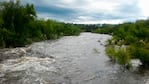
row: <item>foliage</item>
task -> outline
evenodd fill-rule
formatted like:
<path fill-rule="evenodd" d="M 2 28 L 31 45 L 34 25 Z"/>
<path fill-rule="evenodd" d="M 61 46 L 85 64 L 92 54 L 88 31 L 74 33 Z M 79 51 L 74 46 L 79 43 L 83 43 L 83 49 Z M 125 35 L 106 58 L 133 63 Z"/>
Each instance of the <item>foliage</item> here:
<path fill-rule="evenodd" d="M 95 29 L 90 32 L 96 33 L 105 34 L 111 34 L 115 31 L 117 30 L 116 25 L 108 24 L 104 24 L 98 28 Z"/>
<path fill-rule="evenodd" d="M 116 62 L 115 51 L 115 49 L 113 45 L 110 45 L 112 46 L 109 46 L 106 48 L 106 52 L 109 57 L 111 60 L 111 61 Z"/>
<path fill-rule="evenodd" d="M 146 45 L 148 46 L 138 46 L 132 45 L 134 46 L 131 45 L 128 50 L 129 50 L 129 51 L 131 54 L 132 58 L 136 58 L 140 59 L 140 60 L 143 64 L 145 66 L 149 66 L 149 44 Z"/>
<path fill-rule="evenodd" d="M 106 52 L 109 57 L 111 60 L 112 61 L 121 65 L 123 65 L 121 66 L 125 69 L 130 67 L 130 55 L 128 51 L 127 52 L 126 48 L 120 47 L 116 46 L 118 47 L 112 45 L 110 47 L 109 45 L 106 49 Z"/>
<path fill-rule="evenodd" d="M 9 47 L 15 47 L 24 46 L 27 44 L 34 42 L 34 41 L 38 41 L 50 39 L 56 39 L 62 36 L 69 35 L 80 35 L 78 34 L 82 31 L 81 30 L 79 27 L 72 24 L 67 24 L 59 22 L 52 20 L 47 20 L 37 19 L 36 14 L 36 12 L 33 4 L 31 4 L 21 5 L 21 2 L 19 0 L 13 1 L 9 0 L 11 1 L 4 2 L 0 2 L 0 48 Z"/>
<path fill-rule="evenodd" d="M 116 54 L 113 48 L 113 50 L 108 47 L 107 48 L 107 53 L 110 57 L 111 59 L 111 55 L 113 56 L 113 51 L 115 56 L 113 57 L 112 58 L 113 59 L 117 59 L 117 58 L 121 60 L 117 63 L 121 64 L 129 62 L 131 60 L 126 60 L 129 58 L 133 59 L 134 58 L 139 59 L 142 63 L 143 65 L 148 66 L 149 66 L 149 20 L 139 20 L 134 23 L 125 23 L 117 25 L 117 31 L 116 29 L 113 33 L 113 37 L 109 42 L 109 46 L 118 46 L 116 45 L 120 46 L 124 45 L 128 47 L 126 49 L 125 51 L 127 52 L 123 52 L 123 49 L 119 49 L 117 53 Z M 125 58 L 122 57 L 126 56 L 125 57 Z M 112 51 L 112 55 L 111 53 Z M 112 43 L 113 42 L 115 43 Z"/>

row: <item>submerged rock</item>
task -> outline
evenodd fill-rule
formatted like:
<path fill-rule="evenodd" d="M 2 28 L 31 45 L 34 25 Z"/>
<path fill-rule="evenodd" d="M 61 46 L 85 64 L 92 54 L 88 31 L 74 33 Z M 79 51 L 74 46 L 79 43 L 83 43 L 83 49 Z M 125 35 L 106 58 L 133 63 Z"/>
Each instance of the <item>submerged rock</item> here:
<path fill-rule="evenodd" d="M 141 62 L 139 59 L 132 59 L 131 62 L 132 66 L 137 68 L 138 67 L 143 64 Z"/>

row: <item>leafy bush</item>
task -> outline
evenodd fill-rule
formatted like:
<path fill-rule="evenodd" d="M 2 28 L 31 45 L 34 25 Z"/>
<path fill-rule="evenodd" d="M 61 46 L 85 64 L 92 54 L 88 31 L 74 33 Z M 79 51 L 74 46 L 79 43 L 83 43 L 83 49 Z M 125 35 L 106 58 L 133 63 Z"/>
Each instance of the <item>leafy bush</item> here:
<path fill-rule="evenodd" d="M 117 46 L 118 44 L 118 46 L 127 45 L 126 49 L 121 49 L 121 48 L 116 51 L 115 50 L 113 47 L 114 50 L 113 51 L 111 47 L 110 50 L 107 46 L 107 54 L 110 55 L 110 59 L 111 57 L 111 55 L 115 55 L 116 56 L 112 56 L 112 59 L 116 59 L 118 63 L 124 65 L 122 64 L 127 64 L 130 60 L 131 59 L 136 58 L 134 59 L 139 59 L 142 63 L 143 65 L 148 66 L 149 66 L 149 25 L 148 20 L 138 20 L 140 21 L 136 21 L 136 23 L 124 23 L 117 26 L 118 29 L 117 30 L 113 32 L 113 38 L 112 38 L 109 44 L 113 46 Z M 113 42 L 114 40 L 114 44 L 112 43 L 111 42 Z M 112 52 L 112 54 L 110 53 Z"/>
<path fill-rule="evenodd" d="M 21 5 L 20 1 L 18 0 L 15 2 L 10 0 L 9 2 L 0 2 L 0 7 L 2 7 L 2 9 L 0 9 L 0 48 L 9 47 L 14 47 L 23 46 L 27 44 L 31 43 L 35 41 L 38 41 L 52 39 L 56 39 L 62 36 L 69 35 L 79 35 L 81 31 L 79 27 L 72 24 L 67 24 L 60 22 L 55 21 L 50 19 L 46 21 L 41 19 L 42 20 L 37 19 L 36 14 L 36 12 L 34 8 L 34 5 L 32 4 Z"/>
<path fill-rule="evenodd" d="M 130 52 L 132 57 L 135 58 L 140 59 L 140 61 L 144 64 L 142 65 L 148 66 L 149 64 L 149 49 L 142 46 L 141 47 L 137 46 L 131 46 L 131 48 L 129 48 L 129 52 Z M 149 46 L 148 45 L 148 47 L 149 47 Z"/>
<path fill-rule="evenodd" d="M 113 62 L 115 62 L 123 66 L 123 68 L 129 68 L 130 64 L 130 56 L 129 52 L 125 49 L 127 48 L 117 47 L 113 46 L 109 46 L 106 48 L 106 52 L 107 54 Z"/>
<path fill-rule="evenodd" d="M 106 52 L 109 57 L 111 60 L 111 61 L 116 62 L 116 58 L 115 55 L 116 57 L 115 52 L 114 46 L 109 46 L 106 48 Z"/>

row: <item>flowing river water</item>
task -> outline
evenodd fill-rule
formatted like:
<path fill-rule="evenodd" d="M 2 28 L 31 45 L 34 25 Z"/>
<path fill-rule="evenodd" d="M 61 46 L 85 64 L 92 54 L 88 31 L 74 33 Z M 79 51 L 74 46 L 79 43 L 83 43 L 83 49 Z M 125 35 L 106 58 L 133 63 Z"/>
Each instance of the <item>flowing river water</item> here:
<path fill-rule="evenodd" d="M 85 33 L 81 33 L 81 35 L 77 36 L 67 36 L 57 40 L 40 42 L 35 43 L 26 48 L 21 49 L 19 50 L 15 49 L 7 50 L 8 51 L 3 50 L 1 55 L 5 55 L 9 54 L 10 51 L 13 57 L 15 54 L 15 58 L 8 56 L 9 59 L 5 58 L 0 64 L 0 84 L 149 84 L 149 72 L 147 71 L 140 72 L 138 71 L 127 71 L 123 72 L 119 67 L 120 66 L 116 64 L 112 64 L 109 60 L 108 56 L 105 53 L 105 47 L 107 39 L 111 38 L 111 36 L 102 34 Z M 19 52 L 19 53 L 24 53 L 20 55 L 16 54 Z"/>

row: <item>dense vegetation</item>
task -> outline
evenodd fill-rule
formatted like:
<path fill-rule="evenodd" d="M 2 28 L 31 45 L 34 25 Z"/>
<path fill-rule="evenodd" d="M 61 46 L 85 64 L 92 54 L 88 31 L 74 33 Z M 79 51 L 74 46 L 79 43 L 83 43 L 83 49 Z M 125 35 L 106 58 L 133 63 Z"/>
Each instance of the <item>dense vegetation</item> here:
<path fill-rule="evenodd" d="M 112 34 L 115 30 L 116 32 L 116 29 L 117 25 L 109 24 L 102 24 L 102 25 L 95 29 L 90 32 L 96 33 L 105 34 Z"/>
<path fill-rule="evenodd" d="M 100 25 L 101 24 L 74 24 L 79 27 L 85 32 L 90 32 L 97 29 Z"/>
<path fill-rule="evenodd" d="M 109 57 L 114 61 L 126 67 L 129 66 L 130 66 L 130 60 L 133 59 L 140 59 L 140 60 L 145 67 L 149 66 L 149 20 L 139 20 L 133 23 L 126 23 L 115 25 L 111 25 L 110 27 L 106 28 L 103 29 L 103 28 L 96 30 L 95 31 L 99 33 L 113 34 L 113 38 L 110 40 L 108 40 L 108 45 L 106 51 Z"/>
<path fill-rule="evenodd" d="M 78 35 L 81 31 L 79 27 L 72 24 L 67 24 L 60 22 L 59 22 L 52 20 L 47 20 L 37 19 L 36 10 L 35 12 L 34 5 L 32 4 L 21 5 L 20 1 L 18 0 L 15 2 L 10 0 L 9 2 L 0 2 L 0 48 L 9 47 L 14 47 L 23 46 L 32 42 L 37 41 L 45 40 L 50 39 L 54 39 L 58 38 L 62 36 L 71 35 Z"/>

